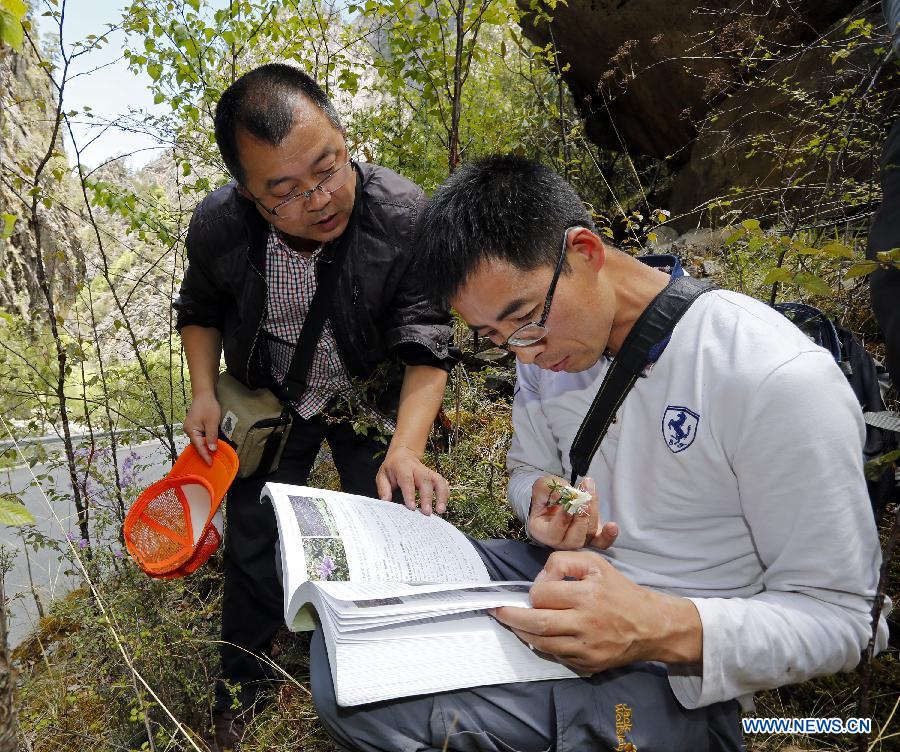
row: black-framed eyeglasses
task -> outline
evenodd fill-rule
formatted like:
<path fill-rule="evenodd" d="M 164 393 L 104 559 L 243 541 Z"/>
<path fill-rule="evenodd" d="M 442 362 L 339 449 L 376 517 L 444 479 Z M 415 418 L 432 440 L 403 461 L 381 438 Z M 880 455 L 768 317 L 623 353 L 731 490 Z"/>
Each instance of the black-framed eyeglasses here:
<path fill-rule="evenodd" d="M 302 206 L 306 210 L 310 210 L 310 200 L 317 191 L 329 196 L 345 185 L 350 176 L 351 172 L 344 169 L 351 165 L 352 160 L 348 159 L 344 164 L 334 170 L 313 188 L 301 191 L 293 191 L 283 200 L 273 207 L 269 208 L 255 196 L 253 197 L 257 204 L 271 216 L 281 219 L 287 218 L 284 212 L 285 207 L 292 204 L 296 207 Z M 299 203 L 298 199 L 303 199 L 303 204 Z"/>
<path fill-rule="evenodd" d="M 567 255 L 568 239 L 570 231 L 577 228 L 573 226 L 565 230 L 560 253 L 552 280 L 549 287 L 540 319 L 536 322 L 529 322 L 518 328 L 511 334 L 501 346 L 504 350 L 513 347 L 526 347 L 534 345 L 541 341 L 548 334 L 549 330 L 546 325 L 557 283 Z"/>

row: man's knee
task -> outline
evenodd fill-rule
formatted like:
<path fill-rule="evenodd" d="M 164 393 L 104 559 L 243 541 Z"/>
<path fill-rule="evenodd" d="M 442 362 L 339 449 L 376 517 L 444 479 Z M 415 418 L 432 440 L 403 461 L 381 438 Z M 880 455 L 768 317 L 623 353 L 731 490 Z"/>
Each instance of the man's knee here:
<path fill-rule="evenodd" d="M 657 664 L 640 663 L 602 672 L 584 680 L 573 679 L 558 682 L 553 693 L 557 722 L 556 749 L 593 749 L 604 750 L 627 749 L 629 745 L 644 752 L 680 752 L 685 749 L 721 752 L 736 752 L 741 749 L 741 742 L 738 710 L 735 702 L 711 708 L 686 709 L 679 704 L 672 691 L 665 668 Z"/>
<path fill-rule="evenodd" d="M 503 539 L 475 539 L 470 537 L 469 540 L 481 558 L 493 580 L 523 580 L 532 581 L 543 568 L 552 549 L 515 540 Z"/>

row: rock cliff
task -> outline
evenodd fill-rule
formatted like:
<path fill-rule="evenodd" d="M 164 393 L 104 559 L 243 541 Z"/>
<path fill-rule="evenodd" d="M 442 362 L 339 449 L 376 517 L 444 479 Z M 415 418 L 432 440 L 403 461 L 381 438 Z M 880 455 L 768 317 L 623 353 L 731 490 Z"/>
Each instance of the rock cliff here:
<path fill-rule="evenodd" d="M 882 22 L 878 3 L 859 4 L 845 0 L 798 0 L 788 3 L 719 0 L 703 3 L 644 0 L 574 0 L 556 6 L 551 23 L 526 16 L 523 32 L 536 44 L 556 43 L 564 77 L 585 120 L 586 134 L 600 147 L 666 159 L 676 178 L 665 203 L 678 215 L 697 221 L 696 209 L 736 188 L 755 197 L 784 182 L 793 168 L 783 149 L 752 148 L 764 136 L 773 135 L 780 145 L 801 143 L 809 134 L 809 109 L 831 96 L 844 83 L 821 39 L 844 37 L 847 16 L 865 18 L 878 27 Z M 846 44 L 849 57 L 839 68 L 860 73 L 860 81 L 877 57 L 873 44 Z M 849 165 L 848 170 L 872 171 L 871 159 L 867 165 Z M 524 10 L 531 3 L 519 0 Z"/>
<path fill-rule="evenodd" d="M 0 308 L 30 317 L 46 311 L 46 304 L 36 276 L 37 243 L 31 216 L 29 191 L 34 183 L 34 172 L 50 148 L 57 99 L 46 74 L 27 42 L 20 55 L 7 48 L 0 49 L 0 160 L 3 164 L 0 182 L 0 212 L 16 217 L 11 236 L 0 239 Z M 85 274 L 83 248 L 78 236 L 78 202 L 61 139 L 58 134 L 54 148 L 55 154 L 42 172 L 41 186 L 47 195 L 49 207 L 39 200 L 37 209 L 42 257 L 55 297 L 61 302 L 71 299 L 77 284 Z"/>

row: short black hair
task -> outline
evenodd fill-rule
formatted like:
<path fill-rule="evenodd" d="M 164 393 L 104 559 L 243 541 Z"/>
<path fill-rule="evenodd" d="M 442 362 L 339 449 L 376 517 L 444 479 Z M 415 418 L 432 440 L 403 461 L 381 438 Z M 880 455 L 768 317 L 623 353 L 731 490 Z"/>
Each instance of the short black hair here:
<path fill-rule="evenodd" d="M 456 295 L 479 265 L 486 260 L 504 261 L 523 271 L 530 271 L 541 266 L 556 267 L 564 232 L 571 226 L 580 226 L 595 231 L 591 215 L 572 186 L 552 170 L 539 162 L 512 155 L 496 155 L 465 163 L 436 190 L 417 227 L 417 263 L 429 297 L 445 303 Z M 566 273 L 571 269 L 566 261 L 562 271 Z"/>
<path fill-rule="evenodd" d="M 305 97 L 320 109 L 337 130 L 344 132 L 336 110 L 328 97 L 316 81 L 298 68 L 286 64 L 270 63 L 259 67 L 243 75 L 228 87 L 217 102 L 214 119 L 215 138 L 228 172 L 241 184 L 246 175 L 240 162 L 237 141 L 239 129 L 244 129 L 255 137 L 277 146 L 289 133 L 294 124 L 294 116 L 298 97 Z"/>

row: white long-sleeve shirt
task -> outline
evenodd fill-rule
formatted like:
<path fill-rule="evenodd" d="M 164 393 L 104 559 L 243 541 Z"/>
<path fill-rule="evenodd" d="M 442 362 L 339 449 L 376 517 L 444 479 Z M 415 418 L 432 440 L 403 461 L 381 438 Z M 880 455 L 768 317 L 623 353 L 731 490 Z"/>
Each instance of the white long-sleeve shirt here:
<path fill-rule="evenodd" d="M 882 557 L 862 471 L 864 425 L 857 401 L 832 357 L 771 308 L 741 294 L 717 290 L 701 295 L 678 324 L 667 347 L 646 378 L 639 378 L 590 464 L 589 474 L 597 484 L 601 519 L 618 523 L 619 537 L 604 556 L 637 584 L 691 598 L 699 611 L 703 630 L 702 675 L 669 673 L 673 692 L 688 709 L 740 696 L 746 708 L 753 692 L 855 667 L 871 633 L 870 613 Z M 527 519 L 533 481 L 546 474 L 570 476 L 569 448 L 610 363 L 605 358 L 580 374 L 556 373 L 520 363 L 513 412 L 513 439 L 508 458 L 510 500 L 520 519 Z M 881 619 L 878 649 L 887 642 L 887 627 Z"/>

